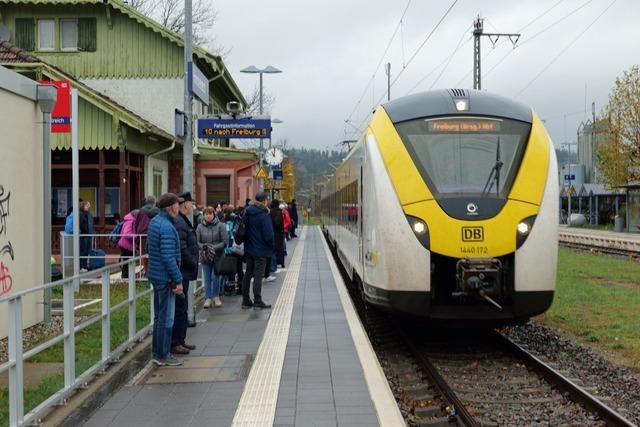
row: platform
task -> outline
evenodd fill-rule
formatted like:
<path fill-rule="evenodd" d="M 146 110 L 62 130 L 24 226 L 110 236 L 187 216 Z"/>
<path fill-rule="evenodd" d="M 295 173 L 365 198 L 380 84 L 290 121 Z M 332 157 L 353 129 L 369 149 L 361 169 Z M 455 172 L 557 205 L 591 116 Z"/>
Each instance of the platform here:
<path fill-rule="evenodd" d="M 242 310 L 240 296 L 224 297 L 222 308 L 197 311 L 197 328 L 188 330 L 188 341 L 199 347 L 186 358 L 183 366 L 156 368 L 150 364 L 129 384 L 112 396 L 87 422 L 86 426 L 262 426 L 400 426 L 404 423 L 381 369 L 355 313 L 319 228 L 305 227 L 300 238 L 287 242 L 287 270 L 279 274 L 277 280 L 263 285 L 263 299 L 274 306 L 272 310 Z"/>

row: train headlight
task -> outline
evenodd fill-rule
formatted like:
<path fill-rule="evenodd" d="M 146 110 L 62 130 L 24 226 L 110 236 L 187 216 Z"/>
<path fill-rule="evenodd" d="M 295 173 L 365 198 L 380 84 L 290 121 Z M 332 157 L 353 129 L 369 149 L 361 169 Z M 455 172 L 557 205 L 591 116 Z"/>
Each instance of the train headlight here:
<path fill-rule="evenodd" d="M 424 233 L 426 230 L 426 224 L 423 222 L 418 220 L 413 223 L 413 229 L 415 233 L 419 235 Z"/>
<path fill-rule="evenodd" d="M 519 233 L 523 235 L 525 235 L 529 234 L 531 228 L 530 228 L 529 224 L 528 224 L 524 222 L 520 222 L 517 227 Z"/>
<path fill-rule="evenodd" d="M 406 217 L 412 230 L 421 244 L 427 249 L 430 249 L 430 240 L 429 231 L 427 223 L 419 218 L 410 215 L 406 215 Z"/>
<path fill-rule="evenodd" d="M 459 99 L 455 101 L 455 104 L 457 111 L 465 111 L 469 109 L 468 99 Z"/>
<path fill-rule="evenodd" d="M 531 232 L 533 226 L 536 219 L 535 215 L 526 218 L 519 222 L 517 226 L 516 237 L 516 248 L 520 248 L 524 243 Z"/>

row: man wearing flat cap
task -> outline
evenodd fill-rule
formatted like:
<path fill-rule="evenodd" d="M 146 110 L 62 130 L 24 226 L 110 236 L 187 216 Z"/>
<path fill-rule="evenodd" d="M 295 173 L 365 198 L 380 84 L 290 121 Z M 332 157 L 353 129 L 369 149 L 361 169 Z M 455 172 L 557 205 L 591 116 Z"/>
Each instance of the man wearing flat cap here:
<path fill-rule="evenodd" d="M 181 263 L 180 269 L 182 276 L 182 286 L 184 294 L 188 296 L 189 282 L 197 279 L 198 268 L 199 248 L 196 233 L 190 219 L 192 216 L 194 208 L 194 201 L 189 191 L 178 194 L 179 200 L 179 213 L 175 219 L 174 224 L 177 231 L 180 243 Z M 186 335 L 188 324 L 188 298 L 175 298 L 175 318 L 173 329 L 171 348 L 171 353 L 181 355 L 189 354 L 190 350 L 195 350 L 196 346 L 186 343 Z"/>
<path fill-rule="evenodd" d="M 147 248 L 149 259 L 148 277 L 153 286 L 154 321 L 152 345 L 152 352 L 153 362 L 160 366 L 164 365 L 177 366 L 183 363 L 170 354 L 175 311 L 175 297 L 184 298 L 182 286 L 183 279 L 180 269 L 181 262 L 180 241 L 174 223 L 174 219 L 179 213 L 179 197 L 172 193 L 163 194 L 158 203 L 159 213 L 150 221 L 148 229 Z"/>

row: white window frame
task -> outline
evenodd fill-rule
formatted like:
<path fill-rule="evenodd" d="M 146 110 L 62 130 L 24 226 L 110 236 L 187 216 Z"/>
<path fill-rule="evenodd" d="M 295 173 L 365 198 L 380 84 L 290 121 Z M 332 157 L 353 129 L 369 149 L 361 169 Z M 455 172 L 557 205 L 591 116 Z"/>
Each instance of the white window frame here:
<path fill-rule="evenodd" d="M 59 24 L 59 35 L 60 51 L 78 51 L 78 19 L 70 19 L 64 18 L 66 19 L 60 19 Z M 76 32 L 75 47 L 63 47 L 63 23 L 70 22 L 75 23 Z"/>
<path fill-rule="evenodd" d="M 56 20 L 52 18 L 43 18 L 37 20 L 37 51 L 55 51 L 56 43 Z M 53 46 L 49 47 L 43 48 L 41 42 L 41 27 L 40 25 L 44 22 L 51 22 L 52 24 L 53 32 L 51 41 Z"/>

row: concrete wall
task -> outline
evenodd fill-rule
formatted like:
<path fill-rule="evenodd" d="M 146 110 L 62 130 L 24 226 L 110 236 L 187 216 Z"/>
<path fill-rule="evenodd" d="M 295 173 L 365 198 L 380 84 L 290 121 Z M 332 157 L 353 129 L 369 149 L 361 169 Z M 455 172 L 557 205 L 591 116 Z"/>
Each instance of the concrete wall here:
<path fill-rule="evenodd" d="M 184 80 L 172 78 L 136 79 L 114 78 L 116 79 L 83 79 L 82 82 L 94 89 L 106 95 L 126 108 L 169 133 L 174 135 L 174 108 L 184 109 Z"/>
<path fill-rule="evenodd" d="M 41 285 L 43 281 L 42 255 L 43 251 L 42 208 L 42 115 L 35 101 L 26 97 L 15 93 L 15 87 L 10 91 L 5 79 L 8 72 L 0 67 L 0 139 L 0 296 L 10 295 L 23 290 Z M 43 320 L 43 293 L 35 293 L 23 299 L 23 327 L 29 327 Z M 0 303 L 0 338 L 7 337 L 8 312 L 8 303 Z"/>

